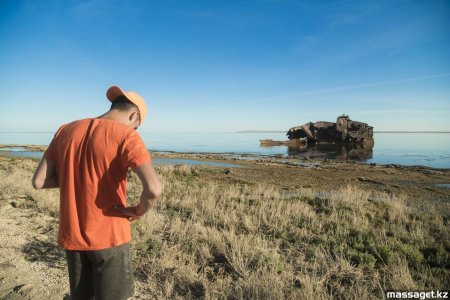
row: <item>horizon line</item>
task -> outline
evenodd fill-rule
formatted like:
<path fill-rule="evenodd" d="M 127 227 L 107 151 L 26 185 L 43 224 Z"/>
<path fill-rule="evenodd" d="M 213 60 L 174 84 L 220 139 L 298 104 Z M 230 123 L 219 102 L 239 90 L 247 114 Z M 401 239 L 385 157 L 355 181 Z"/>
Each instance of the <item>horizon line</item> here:
<path fill-rule="evenodd" d="M 150 132 L 151 131 L 142 132 L 138 132 L 142 134 L 153 133 L 281 133 L 288 132 L 285 130 L 244 130 L 240 131 L 156 131 Z M 377 133 L 450 133 L 450 130 L 437 131 L 435 130 L 428 130 L 423 131 L 409 130 L 404 131 L 402 130 L 378 130 L 372 132 Z M 0 131 L 0 135 L 2 133 L 55 133 L 55 131 Z"/>

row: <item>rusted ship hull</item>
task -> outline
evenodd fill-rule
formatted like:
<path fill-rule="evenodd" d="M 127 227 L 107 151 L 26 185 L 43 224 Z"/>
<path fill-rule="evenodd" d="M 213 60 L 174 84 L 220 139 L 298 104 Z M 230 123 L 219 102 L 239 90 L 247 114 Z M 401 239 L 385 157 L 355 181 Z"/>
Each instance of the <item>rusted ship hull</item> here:
<path fill-rule="evenodd" d="M 373 127 L 372 127 L 365 123 L 351 120 L 347 115 L 338 116 L 336 123 L 332 122 L 319 121 L 314 123 L 310 122 L 300 126 L 292 127 L 287 133 L 287 135 L 290 140 L 301 139 L 306 139 L 308 144 L 331 143 L 356 143 L 373 144 Z"/>

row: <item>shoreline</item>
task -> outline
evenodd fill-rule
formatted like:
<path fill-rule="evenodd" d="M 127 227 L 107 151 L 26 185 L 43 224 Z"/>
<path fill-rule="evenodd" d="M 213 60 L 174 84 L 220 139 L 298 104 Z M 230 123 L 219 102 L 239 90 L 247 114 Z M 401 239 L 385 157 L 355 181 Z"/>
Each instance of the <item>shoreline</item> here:
<path fill-rule="evenodd" d="M 439 211 L 444 215 L 450 216 L 450 169 L 424 166 L 408 166 L 396 164 L 379 164 L 351 161 L 338 161 L 326 159 L 301 159 L 280 155 L 269 155 L 265 156 L 252 154 L 220 153 L 202 153 L 168 151 L 150 152 L 153 159 L 174 159 L 174 165 L 184 165 L 175 160 L 185 160 L 189 166 L 189 159 L 200 163 L 190 167 L 202 169 L 215 169 L 214 178 L 218 180 L 223 180 L 224 174 L 235 182 L 247 184 L 269 184 L 279 186 L 287 190 L 293 190 L 304 188 L 310 188 L 325 191 L 333 191 L 347 185 L 355 185 L 362 188 L 393 195 L 404 194 L 410 199 L 411 205 L 427 210 L 431 203 L 439 207 Z M 33 145 L 0 145 L 0 150 L 7 147 L 22 147 L 28 151 L 44 151 L 47 146 Z M 0 157 L 9 157 L 13 159 L 27 159 L 26 157 L 0 155 Z M 207 165 L 200 162 L 218 163 L 231 165 Z M 33 157 L 29 159 L 36 161 L 41 158 Z M 159 167 L 156 163 L 154 167 Z"/>
<path fill-rule="evenodd" d="M 159 158 L 183 158 L 195 160 L 216 161 L 224 162 L 225 161 L 233 162 L 244 161 L 250 161 L 262 163 L 275 163 L 296 166 L 327 163 L 346 164 L 357 164 L 375 166 L 382 166 L 392 168 L 411 169 L 415 170 L 420 169 L 427 169 L 437 171 L 450 171 L 450 168 L 433 167 L 424 165 L 407 165 L 395 163 L 391 163 L 385 164 L 354 160 L 346 160 L 330 159 L 326 158 L 322 159 L 314 158 L 301 158 L 294 156 L 278 154 L 260 154 L 250 153 L 228 152 L 180 152 L 173 150 L 153 150 L 147 149 L 151 154 L 152 157 Z M 47 149 L 47 145 L 24 144 L 0 144 L 0 151 L 5 148 L 22 148 L 27 151 L 34 152 L 44 151 Z M 25 156 L 5 155 L 0 153 L 0 156 L 27 157 Z"/>

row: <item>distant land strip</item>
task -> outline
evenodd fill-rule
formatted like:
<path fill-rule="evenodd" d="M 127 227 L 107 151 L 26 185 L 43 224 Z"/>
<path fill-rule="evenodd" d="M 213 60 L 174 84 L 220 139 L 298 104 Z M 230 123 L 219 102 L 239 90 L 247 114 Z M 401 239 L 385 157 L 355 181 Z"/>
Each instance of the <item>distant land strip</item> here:
<path fill-rule="evenodd" d="M 450 131 L 374 131 L 374 133 L 450 133 Z"/>
<path fill-rule="evenodd" d="M 271 130 L 247 130 L 243 131 L 239 131 L 236 133 L 284 133 L 287 131 Z"/>

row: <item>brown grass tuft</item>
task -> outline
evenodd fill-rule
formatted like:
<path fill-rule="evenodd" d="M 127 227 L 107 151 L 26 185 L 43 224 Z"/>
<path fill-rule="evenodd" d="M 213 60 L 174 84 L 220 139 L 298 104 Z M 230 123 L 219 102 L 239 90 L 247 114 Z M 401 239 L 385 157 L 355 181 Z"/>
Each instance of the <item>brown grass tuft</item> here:
<path fill-rule="evenodd" d="M 159 298 L 252 299 L 275 299 L 288 298 L 303 299 L 356 298 L 370 299 L 381 298 L 385 290 L 398 289 L 434 290 L 449 288 L 450 248 L 449 221 L 433 210 L 419 211 L 405 204 L 411 200 L 401 195 L 393 195 L 346 186 L 338 190 L 284 189 L 273 185 L 232 183 L 211 178 L 208 174 L 220 172 L 212 168 L 181 166 L 163 166 L 157 168 L 164 187 L 164 193 L 157 208 L 139 221 L 132 224 L 135 269 L 141 292 Z M 0 162 L 0 198 L 32 197 L 37 209 L 57 216 L 58 195 L 56 191 L 35 192 L 29 183 L 36 163 L 30 160 L 10 160 L 2 158 Z M 136 176 L 130 173 L 128 180 L 128 195 L 130 202 L 137 202 L 141 192 Z"/>

